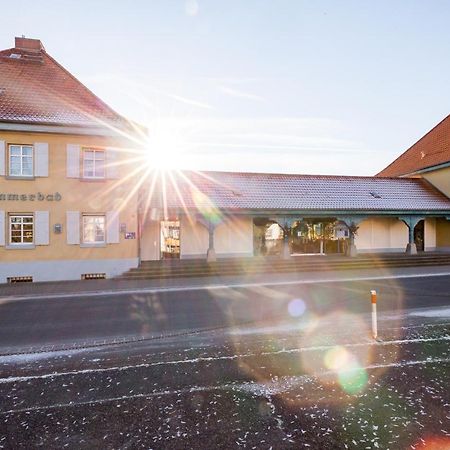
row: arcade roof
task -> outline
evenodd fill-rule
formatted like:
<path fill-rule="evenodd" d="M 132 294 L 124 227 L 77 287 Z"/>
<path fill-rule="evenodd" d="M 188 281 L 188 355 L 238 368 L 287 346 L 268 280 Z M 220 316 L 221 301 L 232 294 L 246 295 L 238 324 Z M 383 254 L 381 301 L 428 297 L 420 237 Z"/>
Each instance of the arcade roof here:
<path fill-rule="evenodd" d="M 421 179 L 343 176 L 301 175 L 258 173 L 207 172 L 184 171 L 171 173 L 159 178 L 153 193 L 149 198 L 148 191 L 144 201 L 155 207 L 160 207 L 165 203 L 168 209 L 201 209 L 213 207 L 223 210 L 260 210 L 357 211 L 424 211 L 428 212 L 437 211 L 450 215 L 450 200 L 425 180 Z"/>

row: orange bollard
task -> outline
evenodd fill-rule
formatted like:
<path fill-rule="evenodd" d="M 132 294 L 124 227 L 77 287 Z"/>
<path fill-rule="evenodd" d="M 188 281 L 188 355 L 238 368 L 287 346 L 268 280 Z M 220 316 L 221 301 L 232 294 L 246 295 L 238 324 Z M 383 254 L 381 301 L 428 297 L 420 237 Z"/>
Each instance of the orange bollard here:
<path fill-rule="evenodd" d="M 377 304 L 377 293 L 375 290 L 371 290 L 371 294 L 372 312 L 372 334 L 374 339 L 377 339 Z"/>

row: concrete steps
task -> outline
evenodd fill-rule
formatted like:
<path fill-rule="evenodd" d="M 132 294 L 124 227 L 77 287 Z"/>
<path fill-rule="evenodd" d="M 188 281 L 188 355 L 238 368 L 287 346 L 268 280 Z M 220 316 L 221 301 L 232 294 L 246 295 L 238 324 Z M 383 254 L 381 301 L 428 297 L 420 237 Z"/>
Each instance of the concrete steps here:
<path fill-rule="evenodd" d="M 424 253 L 418 255 L 410 256 L 403 254 L 366 255 L 353 258 L 341 256 L 297 256 L 287 260 L 268 258 L 255 258 L 227 259 L 219 260 L 213 263 L 208 263 L 204 260 L 181 260 L 159 261 L 146 261 L 141 263 L 140 267 L 130 270 L 118 278 L 127 280 L 181 278 L 193 277 L 222 276 L 255 275 L 269 273 L 290 273 L 316 271 L 351 270 L 377 268 L 416 267 L 450 265 L 450 253 Z"/>

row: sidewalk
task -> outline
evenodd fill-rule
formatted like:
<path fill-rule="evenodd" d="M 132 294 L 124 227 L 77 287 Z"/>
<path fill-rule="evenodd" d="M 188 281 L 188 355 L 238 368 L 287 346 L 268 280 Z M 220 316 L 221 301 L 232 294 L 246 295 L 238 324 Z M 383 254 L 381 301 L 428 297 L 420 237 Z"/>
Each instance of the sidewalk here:
<path fill-rule="evenodd" d="M 418 267 L 383 269 L 369 269 L 316 272 L 264 274 L 236 276 L 217 276 L 193 278 L 176 278 L 156 280 L 121 280 L 117 279 L 99 280 L 85 280 L 32 283 L 4 284 L 0 285 L 0 300 L 26 298 L 49 297 L 62 297 L 86 295 L 115 295 L 137 292 L 175 290 L 217 289 L 223 287 L 249 287 L 253 285 L 271 285 L 313 283 L 318 282 L 348 281 L 371 279 L 409 278 L 438 275 L 450 275 L 450 265 L 446 266 L 428 267 L 422 268 Z"/>

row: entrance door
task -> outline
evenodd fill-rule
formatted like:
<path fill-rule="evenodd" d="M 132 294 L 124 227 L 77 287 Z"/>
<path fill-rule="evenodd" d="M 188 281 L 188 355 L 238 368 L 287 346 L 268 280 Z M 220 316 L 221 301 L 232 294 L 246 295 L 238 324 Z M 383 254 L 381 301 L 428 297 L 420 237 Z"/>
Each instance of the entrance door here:
<path fill-rule="evenodd" d="M 180 257 L 180 223 L 177 219 L 176 221 L 161 221 L 161 259 L 171 259 Z"/>
<path fill-rule="evenodd" d="M 420 220 L 417 224 L 414 229 L 414 241 L 416 245 L 417 249 L 417 251 L 423 252 L 425 248 L 424 235 L 424 220 Z"/>

